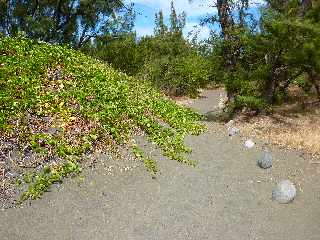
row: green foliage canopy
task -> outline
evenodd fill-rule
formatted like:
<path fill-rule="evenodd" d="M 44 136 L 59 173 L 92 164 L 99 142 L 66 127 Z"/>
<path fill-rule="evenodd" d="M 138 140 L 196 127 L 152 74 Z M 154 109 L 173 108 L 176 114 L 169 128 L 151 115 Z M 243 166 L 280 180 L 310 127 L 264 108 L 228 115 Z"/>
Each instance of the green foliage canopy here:
<path fill-rule="evenodd" d="M 0 3 L 0 31 L 6 35 L 15 36 L 22 31 L 27 37 L 45 41 L 47 42 L 66 43 L 80 47 L 95 37 L 111 30 L 114 25 L 117 18 L 117 14 L 122 16 L 128 13 L 132 15 L 132 6 L 126 7 L 122 0 L 100 0 L 96 1 L 88 0 L 83 0 L 79 1 L 75 0 L 32 0 L 22 1 L 8 0 L 6 1 L 2 0 Z"/>

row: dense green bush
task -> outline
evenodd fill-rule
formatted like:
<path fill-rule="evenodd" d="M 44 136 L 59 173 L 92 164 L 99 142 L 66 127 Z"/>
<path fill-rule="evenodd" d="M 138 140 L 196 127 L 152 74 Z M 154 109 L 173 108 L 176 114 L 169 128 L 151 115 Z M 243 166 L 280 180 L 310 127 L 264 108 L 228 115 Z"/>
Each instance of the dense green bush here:
<path fill-rule="evenodd" d="M 125 33 L 115 36 L 111 36 L 109 35 L 97 37 L 93 45 L 88 45 L 82 49 L 86 53 L 88 53 L 93 56 L 109 63 L 115 68 L 129 75 L 133 76 L 137 74 L 140 70 L 144 62 L 144 56 L 141 51 L 137 43 L 136 36 L 134 33 Z"/>
<path fill-rule="evenodd" d="M 150 81 L 157 87 L 162 90 L 167 94 L 177 96 L 188 95 L 192 97 L 197 97 L 199 88 L 203 88 L 208 84 L 209 80 L 209 64 L 204 57 L 194 54 L 187 56 L 183 57 L 179 56 L 177 57 L 173 57 L 167 56 L 156 59 L 146 63 L 144 67 L 144 70 L 141 75 L 146 81 Z"/>
<path fill-rule="evenodd" d="M 148 36 L 137 39 L 135 34 L 131 33 L 125 33 L 114 36 L 109 35 L 97 37 L 93 44 L 88 44 L 84 50 L 93 56 L 108 62 L 114 67 L 128 74 L 151 83 L 163 92 L 170 95 L 188 95 L 193 97 L 197 95 L 199 88 L 206 86 L 210 79 L 209 74 L 210 65 L 208 59 L 202 55 L 198 48 L 185 39 L 182 33 L 182 30 L 185 24 L 185 13 L 177 15 L 172 2 L 171 5 L 170 26 L 165 25 L 162 10 L 156 16 L 155 23 L 156 23 L 154 36 Z"/>
<path fill-rule="evenodd" d="M 210 80 L 209 75 L 210 64 L 208 59 L 201 55 L 197 49 L 184 39 L 180 32 L 176 33 L 169 32 L 161 35 L 145 37 L 138 41 L 134 34 L 124 34 L 115 38 L 105 36 L 97 39 L 94 47 L 88 46 L 82 50 L 93 56 L 103 60 L 111 64 L 111 66 L 128 74 L 152 83 L 156 87 L 168 95 L 177 95 L 175 96 L 188 95 L 194 97 L 197 95 L 199 89 L 207 85 Z"/>
<path fill-rule="evenodd" d="M 312 91 L 315 89 L 320 100 L 320 25 L 318 20 L 320 16 L 320 4 L 315 2 L 311 3 L 308 8 L 304 9 L 304 14 L 301 13 L 302 5 L 297 1 L 291 1 L 287 4 L 278 3 L 274 5 L 267 5 L 262 8 L 262 13 L 259 30 L 254 32 L 248 24 L 242 24 L 235 22 L 231 29 L 229 29 L 227 38 L 217 37 L 213 38 L 211 58 L 212 64 L 210 76 L 216 81 L 221 77 L 228 93 L 230 107 L 235 110 L 239 110 L 245 107 L 259 111 L 263 109 L 268 110 L 272 105 L 281 103 L 290 99 L 288 90 L 293 84 L 297 84 L 302 87 L 304 91 Z M 226 50 L 232 53 L 226 57 Z"/>
<path fill-rule="evenodd" d="M 187 95 L 194 97 L 197 96 L 199 88 L 206 86 L 209 82 L 209 77 L 210 61 L 198 52 L 199 51 L 184 39 L 181 32 L 169 32 L 162 35 L 158 35 L 151 37 L 144 37 L 139 43 L 140 52 L 145 56 L 145 63 L 139 74 L 139 78 L 142 78 L 147 81 L 151 81 L 154 85 L 167 94 L 176 96 Z"/>

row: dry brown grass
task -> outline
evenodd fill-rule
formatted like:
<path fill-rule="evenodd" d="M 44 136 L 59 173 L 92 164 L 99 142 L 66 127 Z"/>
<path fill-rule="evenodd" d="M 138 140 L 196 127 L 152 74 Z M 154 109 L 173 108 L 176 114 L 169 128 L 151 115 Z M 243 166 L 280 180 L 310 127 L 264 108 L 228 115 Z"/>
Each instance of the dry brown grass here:
<path fill-rule="evenodd" d="M 320 156 L 320 102 L 313 98 L 301 96 L 294 88 L 293 93 L 295 97 L 291 103 L 277 107 L 272 115 L 268 116 L 247 117 L 244 115 L 239 116 L 236 121 L 237 125 L 242 131 L 246 136 L 246 134 L 267 140 L 269 143 L 279 145 L 286 148 L 299 150 L 316 156 Z"/>

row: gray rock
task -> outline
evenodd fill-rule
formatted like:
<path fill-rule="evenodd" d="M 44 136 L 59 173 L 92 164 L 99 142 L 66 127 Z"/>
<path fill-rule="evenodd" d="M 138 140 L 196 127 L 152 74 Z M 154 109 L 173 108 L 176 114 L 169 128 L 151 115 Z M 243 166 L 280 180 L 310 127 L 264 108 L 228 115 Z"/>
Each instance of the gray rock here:
<path fill-rule="evenodd" d="M 51 117 L 49 117 L 45 116 L 47 117 L 42 117 L 42 120 L 46 123 L 50 123 L 51 119 Z"/>
<path fill-rule="evenodd" d="M 60 128 L 55 127 L 51 127 L 48 129 L 48 133 L 52 134 L 53 135 L 58 135 L 61 131 L 62 133 L 62 129 Z"/>
<path fill-rule="evenodd" d="M 296 189 L 293 183 L 288 180 L 283 180 L 285 181 L 282 181 L 273 189 L 272 194 L 272 199 L 277 201 L 282 204 L 286 204 L 292 202 L 296 196 Z"/>
<path fill-rule="evenodd" d="M 230 137 L 231 137 L 239 133 L 241 131 L 237 128 L 235 127 L 231 127 L 228 129 L 228 133 Z"/>
<path fill-rule="evenodd" d="M 53 74 L 53 80 L 60 80 L 62 77 L 62 73 L 60 69 L 56 69 Z"/>
<path fill-rule="evenodd" d="M 271 168 L 272 166 L 273 157 L 272 157 L 271 153 L 270 153 L 267 151 L 263 151 L 261 158 L 259 159 L 257 163 L 259 167 L 260 167 L 264 169 Z"/>
<path fill-rule="evenodd" d="M 19 149 L 13 149 L 13 150 L 9 152 L 9 159 L 13 161 L 19 161 L 21 158 L 21 151 L 20 153 Z"/>

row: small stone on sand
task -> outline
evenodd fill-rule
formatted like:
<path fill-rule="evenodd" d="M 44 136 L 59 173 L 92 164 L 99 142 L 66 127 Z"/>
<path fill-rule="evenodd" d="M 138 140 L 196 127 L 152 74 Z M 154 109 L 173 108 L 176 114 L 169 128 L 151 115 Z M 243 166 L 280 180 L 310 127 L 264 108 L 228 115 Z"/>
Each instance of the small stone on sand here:
<path fill-rule="evenodd" d="M 231 137 L 239 133 L 240 131 L 238 128 L 234 127 L 230 127 L 228 130 L 228 135 Z"/>
<path fill-rule="evenodd" d="M 272 163 L 273 159 L 272 154 L 267 151 L 263 151 L 261 158 L 259 159 L 257 163 L 258 163 L 258 166 L 264 169 L 267 169 L 272 167 Z"/>
<path fill-rule="evenodd" d="M 234 120 L 231 120 L 224 125 L 230 128 L 231 126 L 232 128 L 233 123 L 234 125 Z"/>
<path fill-rule="evenodd" d="M 293 183 L 288 180 L 283 180 L 285 181 L 282 181 L 273 189 L 272 194 L 272 199 L 277 201 L 282 204 L 286 204 L 292 202 L 296 196 L 296 189 Z"/>
<path fill-rule="evenodd" d="M 245 141 L 244 146 L 249 149 L 253 148 L 255 145 L 255 143 L 250 139 L 249 139 Z"/>

